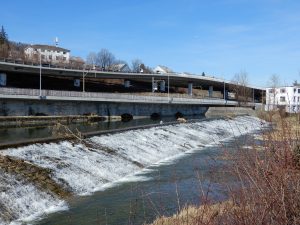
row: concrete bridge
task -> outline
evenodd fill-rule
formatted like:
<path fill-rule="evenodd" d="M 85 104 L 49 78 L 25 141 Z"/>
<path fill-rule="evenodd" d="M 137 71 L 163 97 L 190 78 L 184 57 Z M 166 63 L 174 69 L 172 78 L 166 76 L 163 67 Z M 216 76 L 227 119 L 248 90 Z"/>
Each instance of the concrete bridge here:
<path fill-rule="evenodd" d="M 233 82 L 218 78 L 208 76 L 204 76 L 181 73 L 153 74 L 136 73 L 114 72 L 91 70 L 86 70 L 82 68 L 68 68 L 56 67 L 54 68 L 47 64 L 46 66 L 34 64 L 30 65 L 23 63 L 0 61 L 0 72 L 7 73 L 9 79 L 9 74 L 18 74 L 19 77 L 30 74 L 38 76 L 41 75 L 42 79 L 42 86 L 44 86 L 43 81 L 43 76 L 61 77 L 77 79 L 81 80 L 83 84 L 83 92 L 84 90 L 84 81 L 90 79 L 120 79 L 124 80 L 124 85 L 129 87 L 131 82 L 138 82 L 149 83 L 152 87 L 152 92 L 154 89 L 154 85 L 158 83 L 164 82 L 164 85 L 159 85 L 162 89 L 161 91 L 165 92 L 168 87 L 184 87 L 188 88 L 187 94 L 193 95 L 193 88 L 200 88 L 208 91 L 208 96 L 212 97 L 214 89 L 224 93 L 229 90 L 230 86 L 235 85 Z M 253 98 L 259 99 L 262 96 L 265 89 L 253 86 L 246 86 L 252 90 Z"/>
<path fill-rule="evenodd" d="M 12 62 L 0 62 L 0 73 L 4 74 L 7 80 L 7 87 L 0 87 L 0 116 L 5 116 L 64 115 L 72 115 L 95 114 L 108 117 L 115 116 L 130 115 L 134 117 L 148 117 L 154 115 L 166 116 L 181 115 L 200 115 L 205 113 L 209 107 L 234 107 L 238 105 L 238 102 L 226 99 L 226 93 L 232 83 L 218 78 L 174 73 L 170 74 L 144 74 L 100 71 L 68 68 L 62 68 L 42 67 L 42 65 L 29 65 Z M 85 86 L 85 81 L 90 79 L 97 86 L 97 82 L 104 79 L 119 79 L 123 80 L 125 88 L 130 93 L 104 93 L 97 89 L 90 91 L 86 91 Z M 264 90 L 256 87 L 248 87 L 252 92 L 252 97 L 249 103 L 244 105 L 248 107 L 255 107 L 259 105 L 258 101 L 263 94 Z M 64 86 L 73 83 L 73 79 L 80 79 L 82 86 L 77 90 L 64 90 Z M 53 90 L 44 87 L 51 77 L 53 85 L 63 82 L 62 90 Z M 130 91 L 130 84 L 135 82 L 137 85 L 145 86 L 146 92 L 136 92 L 137 88 Z M 202 90 L 206 90 L 207 95 L 203 96 L 198 96 L 193 94 L 193 87 L 201 87 Z M 179 87 L 184 87 L 188 90 L 186 94 L 180 94 L 168 91 L 172 88 L 174 90 Z M 35 88 L 18 88 L 27 82 L 30 85 L 35 82 Z M 154 93 L 157 82 L 162 82 L 159 87 L 161 93 Z M 214 97 L 214 91 L 223 94 L 218 97 Z"/>

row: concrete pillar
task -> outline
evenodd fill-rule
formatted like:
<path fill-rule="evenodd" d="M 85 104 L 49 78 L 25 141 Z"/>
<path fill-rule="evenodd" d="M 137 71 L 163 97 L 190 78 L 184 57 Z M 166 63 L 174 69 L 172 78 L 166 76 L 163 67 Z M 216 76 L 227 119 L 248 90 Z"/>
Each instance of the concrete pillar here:
<path fill-rule="evenodd" d="M 160 90 L 161 92 L 165 92 L 166 88 L 166 83 L 163 79 L 163 81 L 160 81 Z"/>
<path fill-rule="evenodd" d="M 6 73 L 0 73 L 0 86 L 6 86 L 7 82 L 7 77 Z"/>
<path fill-rule="evenodd" d="M 158 90 L 157 85 L 157 83 L 154 79 L 154 77 L 152 77 L 152 92 L 154 92 Z"/>
<path fill-rule="evenodd" d="M 209 86 L 209 97 L 213 97 L 213 86 Z"/>
<path fill-rule="evenodd" d="M 193 94 L 193 83 L 188 83 L 188 95 L 192 96 Z"/>
<path fill-rule="evenodd" d="M 125 88 L 129 88 L 130 86 L 130 81 L 128 80 L 124 80 L 124 86 Z"/>

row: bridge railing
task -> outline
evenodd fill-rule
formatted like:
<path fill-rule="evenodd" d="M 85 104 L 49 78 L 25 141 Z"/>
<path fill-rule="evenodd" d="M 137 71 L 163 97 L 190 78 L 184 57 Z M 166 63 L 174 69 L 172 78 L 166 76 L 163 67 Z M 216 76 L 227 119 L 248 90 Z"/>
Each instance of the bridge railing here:
<path fill-rule="evenodd" d="M 18 96 L 24 98 L 28 97 L 27 96 L 39 98 L 55 97 L 66 98 L 66 99 L 75 98 L 74 100 L 93 100 L 106 101 L 113 100 L 117 101 L 138 102 L 143 102 L 168 103 L 166 102 L 174 103 L 178 103 L 207 104 L 211 103 L 212 104 L 230 104 L 234 105 L 237 103 L 233 101 L 225 101 L 222 99 L 197 98 L 188 97 L 188 98 L 178 95 L 171 95 L 168 97 L 155 96 L 155 95 L 150 96 L 134 94 L 111 93 L 87 92 L 64 91 L 54 90 L 41 90 L 41 94 L 39 89 L 28 89 L 14 88 L 0 87 L 0 94 L 2 98 L 6 95 L 11 96 Z"/>

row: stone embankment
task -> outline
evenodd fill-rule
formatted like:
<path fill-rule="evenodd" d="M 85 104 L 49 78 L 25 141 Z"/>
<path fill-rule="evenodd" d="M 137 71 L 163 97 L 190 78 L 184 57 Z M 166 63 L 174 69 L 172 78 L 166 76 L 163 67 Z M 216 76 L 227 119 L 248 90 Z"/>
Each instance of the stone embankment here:
<path fill-rule="evenodd" d="M 37 166 L 29 162 L 9 156 L 0 155 L 0 167 L 4 172 L 19 176 L 20 176 L 27 181 L 34 184 L 38 188 L 50 194 L 53 194 L 60 197 L 64 199 L 70 197 L 71 193 L 70 188 L 68 188 L 67 184 L 62 184 L 64 185 L 59 184 L 53 180 L 51 175 L 52 171 L 49 169 L 45 169 Z"/>

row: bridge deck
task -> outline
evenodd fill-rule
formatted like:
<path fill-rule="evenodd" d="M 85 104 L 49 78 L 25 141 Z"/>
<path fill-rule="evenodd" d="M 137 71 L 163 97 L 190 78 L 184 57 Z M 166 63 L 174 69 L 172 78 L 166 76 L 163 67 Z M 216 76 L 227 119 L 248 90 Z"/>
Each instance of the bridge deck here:
<path fill-rule="evenodd" d="M 46 90 L 42 90 L 40 96 L 40 91 L 37 89 L 28 89 L 10 88 L 6 88 L 0 87 L 0 99 L 20 99 L 35 100 L 39 99 L 46 100 L 71 101 L 85 101 L 108 102 L 116 102 L 139 103 L 172 104 L 202 105 L 221 106 L 236 106 L 238 102 L 234 101 L 227 101 L 223 99 L 205 98 L 183 97 L 179 95 L 173 94 L 168 97 L 156 96 L 155 93 L 153 95 L 149 96 L 134 94 L 107 93 L 91 92 L 80 92 L 68 91 Z"/>

